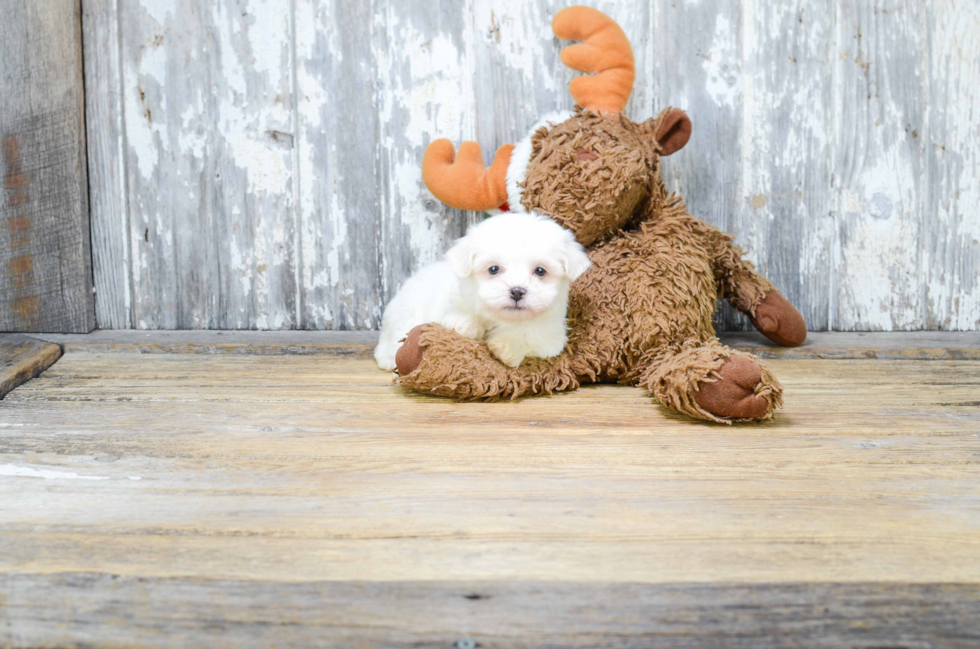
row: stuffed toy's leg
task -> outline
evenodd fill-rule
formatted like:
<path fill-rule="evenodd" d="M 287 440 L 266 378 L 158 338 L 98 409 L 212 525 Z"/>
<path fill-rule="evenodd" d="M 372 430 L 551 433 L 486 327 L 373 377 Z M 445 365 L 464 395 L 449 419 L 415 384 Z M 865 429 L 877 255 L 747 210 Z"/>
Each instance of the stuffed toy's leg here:
<path fill-rule="evenodd" d="M 720 281 L 723 294 L 735 308 L 747 315 L 757 330 L 775 343 L 784 346 L 799 346 L 805 341 L 807 330 L 806 324 L 800 312 L 778 292 L 769 280 L 757 272 L 751 263 L 741 258 L 742 249 L 731 244 L 731 238 L 724 234 L 716 239 L 718 246 L 715 255 L 716 276 Z"/>
<path fill-rule="evenodd" d="M 777 344 L 790 347 L 798 346 L 805 342 L 807 331 L 806 323 L 797 309 L 779 293 L 774 290 L 766 295 L 753 309 L 745 311 L 753 325 L 758 331 Z"/>
<path fill-rule="evenodd" d="M 571 354 L 567 349 L 558 357 L 546 359 L 526 358 L 517 369 L 508 367 L 491 355 L 486 343 L 465 338 L 437 324 L 425 324 L 411 330 L 396 356 L 400 384 L 415 391 L 460 399 L 497 399 L 575 389 L 580 384 L 572 367 Z"/>
<path fill-rule="evenodd" d="M 692 341 L 684 344 L 679 351 L 658 356 L 641 374 L 640 384 L 648 388 L 662 405 L 696 418 L 722 423 L 743 420 L 763 420 L 771 418 L 774 410 L 782 405 L 782 387 L 758 359 L 750 355 L 728 348 L 713 338 L 703 342 Z"/>

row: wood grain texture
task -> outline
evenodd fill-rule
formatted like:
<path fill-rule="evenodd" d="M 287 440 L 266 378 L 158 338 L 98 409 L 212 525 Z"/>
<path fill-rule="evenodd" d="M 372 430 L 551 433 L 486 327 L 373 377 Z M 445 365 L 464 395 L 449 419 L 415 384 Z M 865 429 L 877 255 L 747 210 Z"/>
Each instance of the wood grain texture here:
<path fill-rule="evenodd" d="M 377 64 L 374 40 L 378 7 L 374 1 L 350 2 L 343 0 L 298 0 L 295 4 L 296 59 L 295 66 L 298 169 L 296 191 L 300 199 L 298 240 L 300 260 L 298 325 L 307 329 L 374 329 L 380 323 L 381 283 L 384 255 L 380 253 L 384 229 L 381 205 L 385 195 L 379 158 L 381 133 L 376 102 Z"/>
<path fill-rule="evenodd" d="M 236 0 L 208 3 L 147 0 L 120 3 L 123 110 L 126 141 L 131 269 L 134 296 L 132 322 L 139 328 L 290 328 L 296 326 L 296 217 L 293 180 L 294 134 L 291 18 L 278 2 L 241 3 Z M 99 223 L 119 223 L 123 218 Z"/>
<path fill-rule="evenodd" d="M 946 0 L 935 3 L 933 13 L 927 15 L 930 37 L 929 67 L 924 71 L 929 78 L 926 112 L 926 138 L 922 143 L 927 171 L 924 185 L 925 207 L 923 214 L 922 266 L 925 276 L 922 305 L 927 327 L 941 329 L 980 329 L 980 217 L 976 206 L 980 204 L 980 152 L 973 145 L 980 140 L 980 125 L 975 117 L 980 109 L 980 41 L 969 35 L 980 33 L 980 6 L 972 2 Z"/>
<path fill-rule="evenodd" d="M 37 376 L 53 364 L 62 355 L 61 348 L 57 345 L 42 341 L 20 334 L 0 334 L 0 399 L 16 387 Z"/>
<path fill-rule="evenodd" d="M 132 327 L 132 295 L 130 219 L 126 181 L 126 144 L 124 120 L 120 45 L 119 0 L 86 0 L 82 4 L 82 20 L 84 35 L 85 104 L 93 260 L 94 286 L 97 298 L 96 310 L 99 327 L 109 329 L 128 329 Z"/>
<path fill-rule="evenodd" d="M 980 599 L 980 380 L 971 362 L 770 361 L 786 390 L 786 406 L 770 424 L 723 427 L 692 421 L 660 409 L 641 389 L 597 385 L 571 393 L 498 404 L 461 403 L 404 392 L 364 358 L 69 352 L 43 375 L 11 392 L 0 409 L 0 596 L 4 605 L 0 644 L 22 646 L 138 644 L 209 647 L 218 637 L 260 646 L 346 645 L 445 646 L 466 638 L 490 646 L 970 646 L 977 641 Z"/>
<path fill-rule="evenodd" d="M 35 337 L 60 345 L 66 352 L 183 353 L 267 355 L 346 355 L 372 356 L 379 333 L 368 331 L 287 331 L 277 332 L 247 331 L 125 331 L 104 330 L 85 334 L 48 334 Z M 980 332 L 884 332 L 862 333 L 840 332 L 811 332 L 804 346 L 793 348 L 776 346 L 756 332 L 729 332 L 721 334 L 720 339 L 726 345 L 767 358 L 804 359 L 955 360 L 980 360 Z"/>
<path fill-rule="evenodd" d="M 167 354 L 315 355 L 334 356 L 356 355 L 373 358 L 373 350 L 378 340 L 378 332 L 370 331 L 218 331 L 194 330 L 165 331 L 101 330 L 88 334 L 70 335 L 44 335 L 37 338 L 59 345 L 68 352 Z M 976 350 L 980 357 L 980 343 Z"/>
<path fill-rule="evenodd" d="M 87 0 L 88 67 L 102 96 L 88 100 L 94 184 L 105 194 L 93 202 L 100 325 L 137 328 L 366 329 L 377 328 L 383 307 L 410 272 L 439 256 L 479 215 L 446 208 L 420 183 L 420 154 L 434 137 L 478 140 L 488 161 L 499 145 L 518 140 L 542 113 L 572 105 L 566 86 L 574 74 L 561 64 L 549 21 L 559 5 L 541 0 L 464 1 L 299 0 L 286 5 L 257 0 L 227 0 L 213 5 L 189 0 Z M 846 0 L 832 2 L 604 0 L 592 4 L 621 22 L 636 51 L 637 81 L 627 113 L 642 120 L 670 104 L 687 109 L 696 126 L 690 146 L 664 162 L 667 183 L 686 197 L 692 213 L 732 233 L 764 273 L 799 307 L 813 330 L 977 330 L 980 326 L 980 255 L 977 108 L 980 101 L 979 8 L 969 0 L 899 3 Z M 724 305 L 717 323 L 724 329 L 745 329 L 745 319 Z M 112 104 L 111 88 L 119 88 L 121 103 Z M 131 170 L 120 184 L 119 167 Z M 123 160 L 108 153 L 121 147 Z"/>
<path fill-rule="evenodd" d="M 0 331 L 88 332 L 94 328 L 94 316 L 86 166 L 80 6 L 75 0 L 39 0 L 35 2 L 10 4 L 0 22 L 0 215 Z"/>
<path fill-rule="evenodd" d="M 860 329 L 976 329 L 980 317 L 975 300 L 980 254 L 980 221 L 973 210 L 959 208 L 964 197 L 978 196 L 977 152 L 961 145 L 965 133 L 976 143 L 977 127 L 973 119 L 962 120 L 962 111 L 975 111 L 979 101 L 980 59 L 976 41 L 959 35 L 980 30 L 980 8 L 975 4 L 954 1 L 887 6 L 847 0 L 838 4 L 839 57 L 836 68 L 839 115 L 836 128 L 841 137 L 836 157 L 835 186 L 839 188 L 835 284 L 839 286 L 834 328 L 844 323 Z"/>
<path fill-rule="evenodd" d="M 926 138 L 925 123 L 929 31 L 922 28 L 927 18 L 926 3 L 912 3 L 895 12 L 856 0 L 845 0 L 837 5 L 839 51 L 835 71 L 840 105 L 850 107 L 838 117 L 841 140 L 836 152 L 835 171 L 840 189 L 838 212 L 839 262 L 835 269 L 834 283 L 839 287 L 837 310 L 863 329 L 910 329 L 922 322 L 922 261 L 924 177 L 923 152 L 919 137 Z"/>
<path fill-rule="evenodd" d="M 46 373 L 8 394 L 0 415 L 0 461 L 5 500 L 0 516 L 0 572 L 94 572 L 125 575 L 301 581 L 511 580 L 665 583 L 678 582 L 805 582 L 980 583 L 979 489 L 980 379 L 969 362 L 770 361 L 786 390 L 786 406 L 771 425 L 724 427 L 707 425 L 665 412 L 641 389 L 598 385 L 572 393 L 502 404 L 461 403 L 404 392 L 365 358 L 104 354 L 68 353 Z"/>
<path fill-rule="evenodd" d="M 980 590 L 965 585 L 823 584 L 704 585 L 696 584 L 618 584 L 531 582 L 267 582 L 250 580 L 153 578 L 84 573 L 0 574 L 0 592 L 8 594 L 8 623 L 0 632 L 0 642 L 15 648 L 76 643 L 98 648 L 123 640 L 144 647 L 192 647 L 231 646 L 305 648 L 313 646 L 434 648 L 457 647 L 574 647 L 738 649 L 872 647 L 936 647 L 969 649 L 980 643 Z"/>

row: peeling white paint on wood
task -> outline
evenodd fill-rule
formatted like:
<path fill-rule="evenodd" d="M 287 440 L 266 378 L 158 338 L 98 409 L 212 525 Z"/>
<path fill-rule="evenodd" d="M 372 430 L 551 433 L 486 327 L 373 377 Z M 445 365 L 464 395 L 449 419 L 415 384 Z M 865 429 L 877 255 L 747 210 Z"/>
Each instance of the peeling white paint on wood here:
<path fill-rule="evenodd" d="M 47 480 L 93 480 L 98 481 L 111 479 L 107 476 L 81 475 L 77 473 L 50 469 L 38 469 L 10 464 L 0 465 L 0 477 L 18 477 L 39 478 Z"/>
<path fill-rule="evenodd" d="M 575 75 L 560 63 L 549 20 L 561 6 L 542 0 L 425 0 L 219 0 L 83 0 L 90 144 L 94 260 L 99 324 L 111 328 L 363 329 L 377 327 L 383 305 L 410 271 L 435 258 L 480 215 L 446 208 L 420 182 L 420 163 L 425 146 L 436 137 L 479 140 L 488 162 L 499 145 L 518 140 L 542 113 L 572 106 L 566 83 Z M 636 50 L 637 82 L 627 112 L 641 120 L 670 105 L 686 108 L 696 131 L 688 148 L 665 162 L 666 181 L 686 197 L 691 212 L 734 234 L 749 256 L 802 311 L 813 329 L 980 329 L 980 39 L 980 7 L 970 0 L 903 3 L 871 0 L 694 2 L 603 0 L 592 4 L 620 21 Z M 726 307 L 719 321 L 725 327 L 745 327 L 745 321 Z"/>
<path fill-rule="evenodd" d="M 927 10 L 921 3 L 910 3 L 888 14 L 880 7 L 852 0 L 839 3 L 837 11 L 837 102 L 850 108 L 839 116 L 840 140 L 834 167 L 836 185 L 839 189 L 837 216 L 839 260 L 835 267 L 835 284 L 839 290 L 835 325 L 850 323 L 859 329 L 914 329 L 922 318 L 921 285 L 923 278 L 921 263 L 922 222 L 924 215 L 921 139 L 925 135 L 926 77 L 922 71 L 928 60 L 927 30 L 922 29 Z"/>
<path fill-rule="evenodd" d="M 977 329 L 980 322 L 980 145 L 980 26 L 980 5 L 970 0 L 943 0 L 932 10 L 927 27 L 931 36 L 930 64 L 924 71 L 929 81 L 928 128 L 924 145 L 928 162 L 927 186 L 928 206 L 923 215 L 923 311 L 927 327 L 956 330 Z"/>

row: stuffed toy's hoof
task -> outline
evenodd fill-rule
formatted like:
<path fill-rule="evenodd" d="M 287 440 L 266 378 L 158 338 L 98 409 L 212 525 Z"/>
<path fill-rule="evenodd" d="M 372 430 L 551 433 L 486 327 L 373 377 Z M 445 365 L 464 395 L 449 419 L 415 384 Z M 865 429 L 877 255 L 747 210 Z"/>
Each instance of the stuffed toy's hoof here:
<path fill-rule="evenodd" d="M 755 316 L 750 316 L 750 320 L 757 330 L 773 342 L 783 346 L 793 347 L 800 345 L 805 341 L 807 333 L 806 323 L 799 311 L 780 294 L 774 291 L 767 294 L 756 308 Z"/>
<path fill-rule="evenodd" d="M 422 360 L 424 349 L 420 344 L 420 339 L 424 325 L 419 325 L 414 328 L 408 333 L 404 342 L 397 352 L 395 359 L 397 371 L 400 376 L 405 376 L 411 373 L 418 367 Z"/>
<path fill-rule="evenodd" d="M 723 364 L 717 371 L 721 378 L 711 381 L 703 381 L 699 383 L 695 399 L 698 405 L 706 411 L 718 417 L 737 419 L 759 419 L 764 418 L 769 408 L 769 401 L 755 393 L 755 389 L 762 381 L 761 369 L 754 361 L 744 356 L 733 355 L 727 358 Z"/>

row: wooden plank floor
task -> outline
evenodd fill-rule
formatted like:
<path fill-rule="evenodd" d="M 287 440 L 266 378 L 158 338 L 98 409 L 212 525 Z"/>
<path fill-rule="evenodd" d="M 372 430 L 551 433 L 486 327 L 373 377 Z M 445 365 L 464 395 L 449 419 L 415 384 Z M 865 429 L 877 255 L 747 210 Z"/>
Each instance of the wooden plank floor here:
<path fill-rule="evenodd" d="M 498 404 L 461 403 L 404 392 L 361 355 L 341 357 L 69 352 L 42 376 L 12 391 L 0 405 L 0 646 L 474 646 L 837 646 L 976 647 L 980 639 L 980 364 L 973 361 L 771 360 L 770 365 L 786 388 L 786 406 L 772 423 L 732 427 L 699 423 L 666 412 L 640 389 L 597 385 L 566 394 Z"/>

